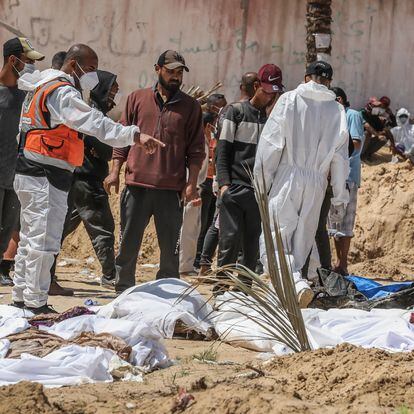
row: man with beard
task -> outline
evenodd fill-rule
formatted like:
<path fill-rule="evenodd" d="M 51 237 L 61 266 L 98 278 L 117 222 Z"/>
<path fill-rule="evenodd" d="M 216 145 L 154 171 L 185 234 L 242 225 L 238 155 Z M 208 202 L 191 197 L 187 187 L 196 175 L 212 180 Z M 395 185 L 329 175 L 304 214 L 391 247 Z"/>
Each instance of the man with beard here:
<path fill-rule="evenodd" d="M 183 205 L 199 199 L 197 181 L 200 169 L 205 156 L 205 145 L 201 108 L 197 101 L 180 90 L 184 71 L 189 71 L 182 56 L 174 51 L 168 50 L 161 54 L 155 66 L 158 81 L 154 87 L 135 91 L 129 95 L 122 118 L 123 125 L 137 125 L 143 133 L 148 132 L 166 145 L 163 151 L 146 158 L 144 152 L 135 147 L 127 147 L 113 151 L 113 164 L 111 172 L 105 181 L 107 192 L 114 185 L 116 193 L 119 189 L 119 175 L 122 164 L 126 162 L 125 186 L 121 198 L 121 242 L 116 262 L 116 277 L 115 288 L 117 292 L 121 292 L 135 284 L 135 276 L 136 264 L 144 232 L 153 215 L 160 249 L 160 267 L 156 278 L 179 277 L 179 236 L 183 218 Z"/>

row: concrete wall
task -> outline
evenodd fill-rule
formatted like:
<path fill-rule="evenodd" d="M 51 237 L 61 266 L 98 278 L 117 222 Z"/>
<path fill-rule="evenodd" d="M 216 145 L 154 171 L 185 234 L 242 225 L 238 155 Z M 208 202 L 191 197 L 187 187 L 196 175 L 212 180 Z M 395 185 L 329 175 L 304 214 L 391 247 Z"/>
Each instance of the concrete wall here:
<path fill-rule="evenodd" d="M 134 89 L 149 86 L 154 82 L 154 63 L 161 52 L 169 48 L 180 50 L 184 56 L 191 72 L 185 75 L 185 85 L 198 84 L 206 89 L 217 81 L 224 82 L 224 91 L 230 100 L 236 98 L 240 76 L 246 70 L 256 70 L 264 63 L 277 63 L 283 70 L 285 86 L 293 89 L 303 78 L 305 54 L 305 0 L 66 0 L 0 0 L 0 19 L 27 35 L 39 50 L 46 53 L 48 66 L 54 52 L 66 49 L 75 42 L 86 42 L 99 53 L 100 67 L 118 73 L 121 87 L 125 95 Z M 353 106 L 360 107 L 370 95 L 389 95 L 394 108 L 405 106 L 413 110 L 414 85 L 411 65 L 414 61 L 414 0 L 333 0 L 333 62 L 335 73 L 335 84 L 345 88 Z M 13 36 L 8 30 L 0 28 L 0 42 Z"/>

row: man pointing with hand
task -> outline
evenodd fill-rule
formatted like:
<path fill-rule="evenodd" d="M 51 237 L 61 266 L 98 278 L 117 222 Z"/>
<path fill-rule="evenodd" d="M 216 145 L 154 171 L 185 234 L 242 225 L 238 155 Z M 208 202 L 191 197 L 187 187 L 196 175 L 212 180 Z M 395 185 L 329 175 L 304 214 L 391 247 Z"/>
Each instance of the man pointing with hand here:
<path fill-rule="evenodd" d="M 153 215 L 161 254 L 157 278 L 179 277 L 179 236 L 183 218 L 183 204 L 199 200 L 197 181 L 200 169 L 205 156 L 205 142 L 202 123 L 202 111 L 198 102 L 180 90 L 184 71 L 189 71 L 182 56 L 175 51 L 167 50 L 159 56 L 155 69 L 158 81 L 154 87 L 138 90 L 129 95 L 121 122 L 125 125 L 138 125 L 141 131 L 150 134 L 166 144 L 165 149 L 147 157 L 139 147 L 128 147 L 114 150 L 112 171 L 105 181 L 107 192 L 112 185 L 119 189 L 119 175 L 122 164 L 126 162 L 125 186 L 121 198 L 121 231 L 122 235 L 119 253 L 116 259 L 116 291 L 121 292 L 135 284 L 135 276 L 136 264 L 144 232 Z"/>
<path fill-rule="evenodd" d="M 50 69 L 40 72 L 28 73 L 19 78 L 18 87 L 27 92 L 22 110 L 15 181 L 14 187 L 21 204 L 20 230 L 20 240 L 15 265 L 13 300 L 15 306 L 24 307 L 36 314 L 54 312 L 47 304 L 48 291 L 51 280 L 51 268 L 55 255 L 59 252 L 64 223 L 67 210 L 67 198 L 75 168 L 82 165 L 84 156 L 84 146 L 81 134 L 91 135 L 111 146 L 122 146 L 135 144 L 151 155 L 155 153 L 158 147 L 166 145 L 156 139 L 141 133 L 138 127 L 134 126 L 125 127 L 104 116 L 101 112 L 90 107 L 84 100 L 99 81 L 96 72 L 98 65 L 98 57 L 90 47 L 79 43 L 69 49 L 61 70 Z"/>

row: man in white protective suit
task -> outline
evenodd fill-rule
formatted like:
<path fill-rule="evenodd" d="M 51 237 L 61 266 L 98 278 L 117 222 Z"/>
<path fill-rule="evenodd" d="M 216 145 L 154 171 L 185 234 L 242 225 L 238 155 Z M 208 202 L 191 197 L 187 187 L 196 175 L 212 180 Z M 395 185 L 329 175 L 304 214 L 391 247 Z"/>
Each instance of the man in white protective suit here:
<path fill-rule="evenodd" d="M 77 44 L 69 49 L 61 70 L 48 69 L 42 72 L 27 73 L 19 78 L 18 87 L 28 93 L 23 104 L 20 127 L 17 163 L 14 187 L 21 205 L 20 229 L 20 239 L 15 264 L 14 286 L 12 296 L 14 305 L 31 311 L 36 314 L 43 313 L 55 313 L 47 304 L 48 292 L 51 280 L 51 267 L 54 261 L 54 256 L 59 252 L 67 207 L 67 199 L 75 168 L 82 165 L 84 156 L 84 148 L 82 134 L 90 135 L 111 146 L 122 147 L 135 144 L 143 147 L 145 151 L 151 154 L 164 144 L 149 136 L 141 133 L 137 126 L 123 126 L 104 116 L 102 112 L 92 108 L 83 100 L 88 98 L 90 92 L 99 82 L 96 72 L 98 65 L 98 58 L 95 52 L 87 45 Z"/>
<path fill-rule="evenodd" d="M 329 178 L 333 189 L 333 197 L 331 201 L 334 212 L 334 220 L 341 220 L 344 215 L 349 196 L 345 183 L 349 173 L 348 143 L 349 137 L 344 107 L 336 101 L 336 95 L 328 89 L 333 73 L 331 66 L 322 60 L 309 65 L 306 71 L 305 82 L 292 91 L 283 94 L 276 104 L 262 132 L 257 151 L 254 172 L 255 177 L 260 183 L 264 173 L 265 186 L 269 196 L 269 208 L 271 218 L 277 217 L 285 249 L 292 267 L 294 280 L 300 306 L 303 308 L 309 305 L 314 295 L 307 281 L 302 278 L 301 270 L 313 246 L 321 208 Z M 268 270 L 264 238 L 262 233 L 260 245 L 260 256 L 266 272 Z"/>
<path fill-rule="evenodd" d="M 394 137 L 396 149 L 397 153 L 408 159 L 414 164 L 414 125 L 410 124 L 410 114 L 406 108 L 402 108 L 397 111 L 396 118 L 397 126 L 392 128 L 391 133 Z"/>

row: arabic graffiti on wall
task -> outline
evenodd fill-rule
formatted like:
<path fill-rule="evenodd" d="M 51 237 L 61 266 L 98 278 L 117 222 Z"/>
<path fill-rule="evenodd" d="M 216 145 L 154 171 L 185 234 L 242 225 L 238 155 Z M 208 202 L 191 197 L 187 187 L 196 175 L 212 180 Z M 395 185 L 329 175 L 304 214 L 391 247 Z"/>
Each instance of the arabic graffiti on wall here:
<path fill-rule="evenodd" d="M 305 0 L 225 0 L 191 0 L 167 0 L 137 1 L 118 0 L 115 7 L 111 0 L 72 0 L 69 5 L 66 0 L 0 0 L 0 10 L 3 21 L 29 36 L 38 49 L 48 56 L 47 66 L 56 50 L 64 50 L 78 42 L 86 43 L 96 50 L 100 59 L 100 67 L 117 73 L 123 90 L 127 93 L 136 88 L 148 87 L 155 82 L 154 64 L 159 54 L 170 48 L 178 50 L 184 55 L 191 72 L 184 79 L 187 85 L 197 84 L 206 89 L 217 81 L 223 81 L 225 94 L 231 99 L 237 98 L 239 80 L 243 72 L 258 69 L 262 64 L 271 62 L 279 65 L 283 69 L 284 85 L 293 89 L 303 78 L 305 59 Z M 334 67 L 334 84 L 345 88 L 354 106 L 362 106 L 368 96 L 388 94 L 395 106 L 408 105 L 414 92 L 414 82 L 410 82 L 409 63 L 413 61 L 413 48 L 407 50 L 401 47 L 414 32 L 414 3 L 403 0 L 333 0 L 333 34 L 332 63 Z M 0 29 L 0 40 L 5 41 L 11 35 L 6 29 Z"/>

